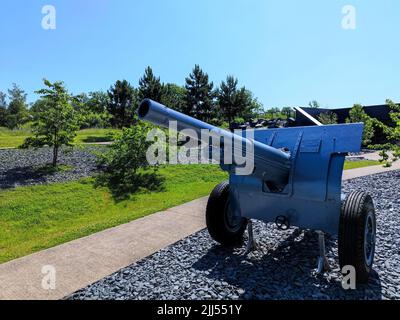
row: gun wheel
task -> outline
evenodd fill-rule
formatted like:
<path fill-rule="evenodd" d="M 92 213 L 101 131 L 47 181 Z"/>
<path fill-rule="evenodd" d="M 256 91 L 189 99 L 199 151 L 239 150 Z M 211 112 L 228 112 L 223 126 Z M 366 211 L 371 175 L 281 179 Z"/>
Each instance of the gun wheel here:
<path fill-rule="evenodd" d="M 342 268 L 347 265 L 353 266 L 356 271 L 356 281 L 359 283 L 366 283 L 371 272 L 375 253 L 376 229 L 376 220 L 374 206 L 372 199 L 366 192 L 351 192 L 342 205 L 339 230 L 338 247 L 340 268 Z"/>
<path fill-rule="evenodd" d="M 206 210 L 206 223 L 210 236 L 216 241 L 225 246 L 233 246 L 243 244 L 243 236 L 247 223 L 247 219 L 240 217 L 235 217 L 230 210 L 229 191 L 229 183 L 226 181 L 216 186 L 209 197 Z"/>

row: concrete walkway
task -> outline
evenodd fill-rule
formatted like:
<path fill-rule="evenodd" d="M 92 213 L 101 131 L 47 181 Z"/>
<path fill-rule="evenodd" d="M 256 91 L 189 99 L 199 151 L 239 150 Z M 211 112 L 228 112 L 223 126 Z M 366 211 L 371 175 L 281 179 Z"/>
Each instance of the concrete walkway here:
<path fill-rule="evenodd" d="M 204 217 L 207 197 L 205 197 L 122 225 L 33 254 L 0 265 L 0 299 L 59 299 L 149 255 L 205 227 Z M 344 171 L 344 180 L 376 173 L 400 169 L 400 160 L 390 168 L 379 166 L 368 167 Z M 53 279 L 55 288 L 50 289 Z M 51 278 L 53 269 L 56 277 Z"/>
<path fill-rule="evenodd" d="M 59 299 L 116 271 L 154 253 L 160 249 L 204 228 L 205 224 L 204 218 L 207 199 L 206 197 L 160 212 L 156 213 L 120 226 L 112 228 L 48 249 L 0 265 L 0 299 Z M 49 288 L 51 283 L 46 281 L 50 279 L 53 266 L 55 271 L 55 289 L 43 289 L 42 281 L 46 282 L 44 288 Z"/>
<path fill-rule="evenodd" d="M 343 174 L 343 180 L 346 180 L 364 176 L 380 173 L 396 170 L 400 170 L 400 161 L 396 161 L 392 166 L 388 168 L 384 168 L 382 165 L 372 166 L 354 169 L 349 170 L 345 170 Z"/>

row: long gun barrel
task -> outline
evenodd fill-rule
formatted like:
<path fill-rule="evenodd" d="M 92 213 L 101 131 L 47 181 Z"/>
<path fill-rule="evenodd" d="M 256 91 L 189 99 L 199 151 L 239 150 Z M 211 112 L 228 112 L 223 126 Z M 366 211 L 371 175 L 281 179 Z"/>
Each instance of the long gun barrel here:
<path fill-rule="evenodd" d="M 253 157 L 255 170 L 254 174 L 264 177 L 266 181 L 275 183 L 277 187 L 281 187 L 287 184 L 288 178 L 290 171 L 290 154 L 262 143 L 249 139 L 214 126 L 171 109 L 161 104 L 146 98 L 141 103 L 138 110 L 138 114 L 139 118 L 163 127 L 168 128 L 171 121 L 176 121 L 177 125 L 177 130 L 181 131 L 185 129 L 191 129 L 195 132 L 197 136 L 192 138 L 197 138 L 201 136 L 201 131 L 205 129 L 221 137 L 226 141 L 232 141 L 234 145 L 238 143 L 246 146 L 250 145 L 254 145 L 254 152 L 249 152 L 246 148 L 246 158 Z"/>

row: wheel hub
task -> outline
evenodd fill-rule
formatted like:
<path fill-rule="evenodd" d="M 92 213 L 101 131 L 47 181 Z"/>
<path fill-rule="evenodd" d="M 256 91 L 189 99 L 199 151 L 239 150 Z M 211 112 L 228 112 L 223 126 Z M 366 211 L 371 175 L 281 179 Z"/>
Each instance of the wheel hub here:
<path fill-rule="evenodd" d="M 375 249 L 376 234 L 375 221 L 373 217 L 373 213 L 369 212 L 367 217 L 366 219 L 364 233 L 364 252 L 365 260 L 368 266 L 372 266 L 373 260 Z"/>
<path fill-rule="evenodd" d="M 235 232 L 239 230 L 241 228 L 242 224 L 242 219 L 241 217 L 234 214 L 230 208 L 230 203 L 228 200 L 227 202 L 224 209 L 224 216 L 225 224 L 228 230 L 232 231 L 230 232 Z"/>

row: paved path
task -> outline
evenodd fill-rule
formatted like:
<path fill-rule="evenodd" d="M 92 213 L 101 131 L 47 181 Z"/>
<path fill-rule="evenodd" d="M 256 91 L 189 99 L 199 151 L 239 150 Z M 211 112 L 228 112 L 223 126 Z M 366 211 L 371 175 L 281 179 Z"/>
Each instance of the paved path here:
<path fill-rule="evenodd" d="M 183 238 L 204 228 L 204 214 L 207 198 L 206 197 L 160 212 L 133 221 L 119 226 L 45 250 L 0 265 L 0 299 L 59 299 L 77 290 L 143 258 Z M 47 273 L 42 274 L 42 266 L 53 266 L 56 272 L 55 290 L 46 290 L 42 288 L 42 282 Z"/>
<path fill-rule="evenodd" d="M 400 161 L 395 161 L 397 162 L 393 163 L 392 167 L 386 168 L 385 169 L 382 165 L 372 166 L 360 168 L 348 170 L 345 170 L 343 174 L 343 179 L 346 180 L 355 178 L 368 175 L 379 173 L 388 172 L 386 171 L 400 170 Z"/>
<path fill-rule="evenodd" d="M 0 265 L 0 299 L 59 299 L 149 255 L 205 227 L 204 215 L 207 197 L 205 197 L 125 224 L 33 254 Z M 344 180 L 390 170 L 400 169 L 400 160 L 392 167 L 387 169 L 377 166 L 344 171 Z M 47 290 L 42 288 L 42 282 L 46 277 L 46 271 L 42 275 L 42 268 L 49 265 L 55 267 L 55 290 Z"/>

